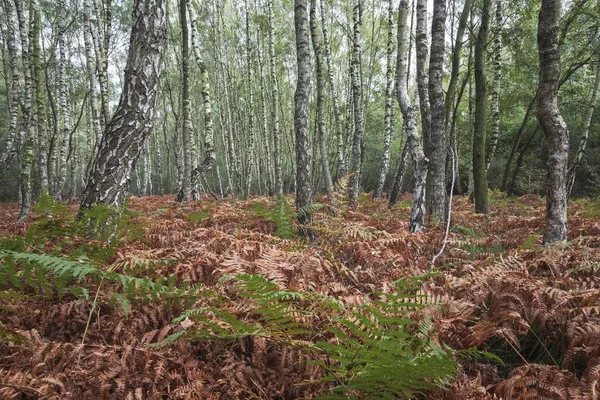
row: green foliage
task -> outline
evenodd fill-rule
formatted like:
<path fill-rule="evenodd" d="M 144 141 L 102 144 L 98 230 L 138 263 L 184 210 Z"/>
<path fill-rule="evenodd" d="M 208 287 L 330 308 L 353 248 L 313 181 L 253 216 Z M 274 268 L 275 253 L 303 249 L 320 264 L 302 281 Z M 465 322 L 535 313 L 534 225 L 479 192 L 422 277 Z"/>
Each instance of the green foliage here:
<path fill-rule="evenodd" d="M 194 222 L 199 222 L 209 217 L 210 215 L 211 214 L 207 211 L 201 211 L 199 212 L 190 214 L 185 218 L 189 221 Z"/>
<path fill-rule="evenodd" d="M 419 296 L 410 288 L 421 281 L 417 278 L 409 281 L 396 281 L 396 293 L 383 295 L 385 300 L 366 305 L 336 321 L 329 331 L 333 336 L 330 341 L 317 343 L 318 347 L 324 350 L 333 362 L 322 364 L 328 372 L 328 379 L 337 384 L 327 398 L 374 398 L 385 399 L 412 398 L 429 390 L 433 390 L 449 381 L 456 373 L 457 365 L 452 356 L 452 352 L 431 340 L 432 326 L 427 323 L 420 326 L 409 318 L 408 311 L 423 307 L 419 301 Z"/>
<path fill-rule="evenodd" d="M 297 236 L 295 232 L 293 223 L 294 213 L 288 202 L 287 198 L 281 195 L 273 206 L 268 206 L 262 203 L 253 203 L 252 210 L 254 214 L 268 219 L 276 224 L 276 230 L 274 233 L 275 236 L 283 239 L 292 239 Z"/>
<path fill-rule="evenodd" d="M 189 340 L 230 340 L 259 336 L 301 349 L 315 355 L 325 355 L 327 361 L 314 361 L 327 371 L 326 380 L 335 385 L 327 398 L 409 398 L 435 389 L 450 380 L 456 372 L 456 364 L 449 349 L 444 348 L 433 340 L 431 323 L 420 326 L 409 317 L 410 313 L 424 306 L 418 293 L 423 277 L 396 281 L 396 293 L 377 293 L 380 299 L 361 306 L 356 310 L 348 309 L 335 299 L 310 292 L 294 292 L 288 291 L 258 275 L 235 275 L 222 278 L 220 282 L 232 283 L 236 298 L 247 306 L 242 311 L 230 304 L 230 299 L 223 296 L 209 305 L 188 310 L 172 321 L 189 327 L 174 334 L 155 345 L 163 346 L 182 338 Z M 306 328 L 315 317 L 324 315 L 332 322 L 330 327 L 320 329 L 315 325 L 310 332 Z M 308 333 L 322 340 L 315 345 L 306 340 Z"/>
<path fill-rule="evenodd" d="M 38 254 L 0 250 L 0 290 L 17 290 L 25 293 L 32 291 L 37 294 L 51 296 L 55 294 L 60 297 L 68 293 L 85 299 L 89 298 L 89 290 L 82 285 L 84 278 L 89 278 L 98 286 L 103 280 L 116 284 L 122 288 L 122 295 L 113 297 L 121 302 L 124 310 L 130 300 L 138 300 L 144 302 L 161 299 L 168 303 L 175 301 L 188 305 L 196 298 L 199 290 L 190 286 L 186 280 L 177 286 L 175 276 L 164 277 L 156 281 L 146 277 L 142 278 L 116 273 L 110 270 L 106 271 L 91 263 L 88 259 L 82 258 L 75 260 L 43 254 Z"/>

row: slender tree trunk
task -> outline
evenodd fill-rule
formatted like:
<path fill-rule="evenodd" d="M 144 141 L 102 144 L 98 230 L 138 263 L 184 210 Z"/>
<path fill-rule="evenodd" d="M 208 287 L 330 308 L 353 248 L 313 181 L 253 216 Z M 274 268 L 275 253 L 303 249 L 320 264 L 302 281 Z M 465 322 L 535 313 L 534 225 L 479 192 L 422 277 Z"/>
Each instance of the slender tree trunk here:
<path fill-rule="evenodd" d="M 446 93 L 445 106 L 445 130 L 449 140 L 449 144 L 458 158 L 458 142 L 455 132 L 456 114 L 465 85 L 462 86 L 457 99 L 456 92 L 460 71 L 461 56 L 463 44 L 464 35 L 469 17 L 472 8 L 473 0 L 466 0 L 464 4 L 461 12 L 452 54 L 452 61 L 450 79 Z M 459 168 L 455 168 L 454 181 L 455 179 L 455 193 L 459 194 L 462 193 L 462 187 Z M 469 74 L 463 83 L 467 83 Z"/>
<path fill-rule="evenodd" d="M 567 176 L 569 141 L 569 134 L 566 124 L 561 116 L 558 104 L 558 88 L 560 77 L 560 55 L 558 33 L 561 4 L 560 0 L 542 0 L 539 16 L 538 32 L 537 36 L 540 61 L 539 94 L 538 99 L 538 117 L 548 143 L 547 182 L 546 199 L 546 225 L 544 235 L 544 244 L 567 241 Z"/>
<path fill-rule="evenodd" d="M 335 204 L 333 180 L 330 172 L 327 147 L 327 141 L 325 129 L 324 90 L 325 80 L 323 74 L 323 67 L 321 47 L 319 41 L 317 27 L 316 4 L 317 0 L 310 0 L 310 29 L 313 48 L 315 56 L 315 69 L 317 97 L 317 118 L 316 122 L 317 128 L 317 137 L 319 146 L 321 170 L 324 179 L 329 203 Z"/>
<path fill-rule="evenodd" d="M 297 83 L 295 97 L 295 119 L 296 163 L 297 167 L 296 180 L 296 206 L 298 221 L 301 226 L 312 222 L 312 217 L 306 208 L 312 201 L 311 174 L 311 162 L 312 158 L 309 129 L 309 104 L 311 76 L 310 57 L 310 49 L 308 29 L 308 12 L 306 0 L 295 0 L 295 30 L 297 57 Z M 309 232 L 301 228 L 302 233 L 310 236 Z"/>
<path fill-rule="evenodd" d="M 513 141 L 513 145 L 503 173 L 502 185 L 501 187 L 504 192 L 508 189 L 508 178 L 510 173 L 510 169 L 515 155 L 518 149 L 520 143 L 528 121 L 533 111 L 537 101 L 538 95 L 538 91 L 531 100 L 519 129 L 516 140 Z"/>
<path fill-rule="evenodd" d="M 475 212 L 486 214 L 488 211 L 488 188 L 486 166 L 486 132 L 487 110 L 487 86 L 485 70 L 486 60 L 486 50 L 488 38 L 489 22 L 490 0 L 483 0 L 482 13 L 482 19 L 475 47 L 475 118 L 473 146 L 473 166 L 474 188 Z"/>
<path fill-rule="evenodd" d="M 427 72 L 428 58 L 429 48 L 427 32 L 427 0 L 417 0 L 416 11 L 416 34 L 415 38 L 416 56 L 416 69 L 418 96 L 421 118 L 421 124 L 424 152 L 429 156 L 429 148 L 431 129 L 430 130 L 431 120 L 430 104 L 428 88 L 429 84 L 429 78 Z"/>
<path fill-rule="evenodd" d="M 182 43 L 181 58 L 181 67 L 182 85 L 181 89 L 182 107 L 182 126 L 181 133 L 183 149 L 183 169 L 182 184 L 179 192 L 176 201 L 181 202 L 189 202 L 192 198 L 192 148 L 191 137 L 192 133 L 190 88 L 189 77 L 189 34 L 188 21 L 186 9 L 186 0 L 180 0 L 179 5 L 181 32 Z"/>
<path fill-rule="evenodd" d="M 445 133 L 445 100 L 442 81 L 444 64 L 445 42 L 446 0 L 434 0 L 434 4 L 432 24 L 431 47 L 429 74 L 429 96 L 431 112 L 430 139 L 430 151 L 428 155 L 429 160 L 428 187 L 430 194 L 428 208 L 431 218 L 435 223 L 446 221 L 446 177 L 447 141 Z"/>
<path fill-rule="evenodd" d="M 269 196 L 274 195 L 274 186 L 273 182 L 274 178 L 271 145 L 271 135 L 269 135 L 266 102 L 267 104 L 267 97 L 264 67 L 263 68 L 264 59 L 261 48 L 259 34 L 259 29 L 257 29 L 257 51 L 259 75 L 260 94 L 261 118 L 262 116 L 263 150 L 264 154 L 263 158 L 265 166 L 266 185 Z"/>
<path fill-rule="evenodd" d="M 19 137 L 21 144 L 22 142 L 20 180 L 20 211 L 19 220 L 25 219 L 28 215 L 31 206 L 32 198 L 32 191 L 31 174 L 34 157 L 33 151 L 34 139 L 34 122 L 33 114 L 35 111 L 32 106 L 33 88 L 31 50 L 30 45 L 33 40 L 31 36 L 30 24 L 30 20 L 33 15 L 33 8 L 29 9 L 28 15 L 26 15 L 26 10 L 21 0 L 16 0 L 15 5 L 17 13 L 21 44 L 21 48 L 24 82 L 24 99 L 22 109 L 22 119 Z"/>
<path fill-rule="evenodd" d="M 352 150 L 352 160 L 350 172 L 353 174 L 350 184 L 350 201 L 353 207 L 357 206 L 360 189 L 360 170 L 362 154 L 362 149 L 364 133 L 363 115 L 363 90 L 361 82 L 360 66 L 361 64 L 361 46 L 360 42 L 361 34 L 361 0 L 353 0 L 353 33 L 352 58 L 351 62 L 352 66 L 352 73 L 351 77 L 352 83 L 353 110 L 354 118 L 354 130 Z"/>
<path fill-rule="evenodd" d="M 201 54 L 197 38 L 197 18 L 196 13 L 190 0 L 186 0 L 187 7 L 190 13 L 191 31 L 191 39 L 193 51 L 196 61 L 200 71 L 201 81 L 201 91 L 203 99 L 204 125 L 204 157 L 202 162 L 192 173 L 192 186 L 194 187 L 198 185 L 200 179 L 203 179 L 205 175 L 216 163 L 216 156 L 214 142 L 214 129 L 213 125 L 211 93 L 207 68 Z"/>
<path fill-rule="evenodd" d="M 409 153 L 409 143 L 410 142 L 406 141 L 399 159 L 398 158 L 398 163 L 394 181 L 389 197 L 388 208 L 392 208 L 398 202 L 404 181 L 404 180 Z"/>
<path fill-rule="evenodd" d="M 246 198 L 250 195 L 252 178 L 253 165 L 255 161 L 255 137 L 254 126 L 255 122 L 254 117 L 254 107 L 252 73 L 252 49 L 250 31 L 250 18 L 249 13 L 248 0 L 245 0 L 244 5 L 245 3 L 246 35 L 247 78 L 248 91 L 247 104 L 248 120 L 249 124 L 248 129 L 248 138 L 249 142 L 248 153 L 246 168 L 246 181 L 245 190 L 243 194 L 244 198 Z"/>
<path fill-rule="evenodd" d="M 20 85 L 20 76 L 17 49 L 17 33 L 18 27 L 16 24 L 14 9 L 9 0 L 4 0 L 4 10 L 6 10 L 7 30 L 7 36 L 6 41 L 9 59 L 10 71 L 11 72 L 10 101 L 9 105 L 10 109 L 10 116 L 7 139 L 4 152 L 2 159 L 3 168 L 7 168 L 16 160 L 19 150 L 19 142 L 17 136 L 17 126 L 19 113 L 21 92 Z"/>
<path fill-rule="evenodd" d="M 395 44 L 394 39 L 395 29 L 393 0 L 388 0 L 388 35 L 387 56 L 386 61 L 387 65 L 386 70 L 386 99 L 384 115 L 384 129 L 385 131 L 383 149 L 382 162 L 377 184 L 372 198 L 379 198 L 382 194 L 389 168 L 391 152 L 391 141 L 393 130 L 393 108 L 394 86 L 394 50 Z"/>
<path fill-rule="evenodd" d="M 99 21 L 100 15 L 100 6 L 98 3 L 99 0 L 94 0 L 94 12 L 89 12 L 90 28 L 90 32 L 95 53 L 96 66 L 98 74 L 98 80 L 100 91 L 101 106 L 100 111 L 102 130 L 106 127 L 110 117 L 109 112 L 108 74 L 108 54 L 110 41 L 111 13 L 111 0 L 105 1 L 105 27 L 103 30 Z"/>
<path fill-rule="evenodd" d="M 40 179 L 40 191 L 47 194 L 49 183 L 48 179 L 47 160 L 47 144 L 48 140 L 46 126 L 47 116 L 44 95 L 44 80 L 43 71 L 41 65 L 41 15 L 38 0 L 32 0 L 32 7 L 34 12 L 33 21 L 33 67 L 35 90 L 35 95 L 36 109 L 34 114 L 35 118 L 35 127 L 37 131 L 37 166 Z"/>
<path fill-rule="evenodd" d="M 58 72 L 59 88 L 60 108 L 62 116 L 63 129 L 62 130 L 62 142 L 59 161 L 58 172 L 56 178 L 57 182 L 55 188 L 54 197 L 58 199 L 62 198 L 64 186 L 66 182 L 67 166 L 67 158 L 70 146 L 71 130 L 70 116 L 68 102 L 68 95 L 69 91 L 66 79 L 66 45 L 65 41 L 66 25 L 66 5 L 65 0 L 58 0 L 57 7 L 59 16 L 58 19 L 58 45 L 59 49 Z"/>
<path fill-rule="evenodd" d="M 275 56 L 273 10 L 273 0 L 267 0 L 268 16 L 268 43 L 269 65 L 272 101 L 271 110 L 274 159 L 275 175 L 275 193 L 278 195 L 283 195 L 283 180 L 282 157 L 280 153 L 281 149 L 280 139 L 279 104 L 279 92 L 276 79 L 276 69 Z"/>
<path fill-rule="evenodd" d="M 320 0 L 321 16 L 321 26 L 323 35 L 325 56 L 328 74 L 328 78 L 333 105 L 336 129 L 337 151 L 337 160 L 338 164 L 337 171 L 337 178 L 346 175 L 347 172 L 344 145 L 342 118 L 342 110 L 339 101 L 338 93 L 335 86 L 334 79 L 334 74 L 331 57 L 331 49 L 327 27 L 325 13 L 324 0 Z"/>
<path fill-rule="evenodd" d="M 412 156 L 414 183 L 412 194 L 412 205 L 409 229 L 412 232 L 421 232 L 424 227 L 425 205 L 425 196 L 428 161 L 421 146 L 417 130 L 417 106 L 411 104 L 408 93 L 407 76 L 407 42 L 410 36 L 407 30 L 407 25 L 408 5 L 406 0 L 400 0 L 398 19 L 398 44 L 396 78 L 396 85 L 397 97 L 403 116 L 403 120 L 407 135 L 407 145 L 409 148 Z"/>
<path fill-rule="evenodd" d="M 490 138 L 489 151 L 486 155 L 486 171 L 488 171 L 495 154 L 500 133 L 500 92 L 502 67 L 501 62 L 501 37 L 502 15 L 502 0 L 496 0 L 496 10 L 494 26 L 494 47 L 493 51 L 494 63 L 494 70 L 493 85 L 491 103 L 491 111 L 492 125 Z"/>
<path fill-rule="evenodd" d="M 98 150 L 98 154 L 92 167 L 86 187 L 82 195 L 81 209 L 87 209 L 100 202 L 111 207 L 121 208 L 125 199 L 131 174 L 153 124 L 159 80 L 162 69 L 162 57 L 166 42 L 166 0 L 134 0 L 130 46 L 125 70 L 124 85 L 116 112 L 107 126 Z"/>
<path fill-rule="evenodd" d="M 568 196 L 572 196 L 571 195 L 575 180 L 577 168 L 581 162 L 586 148 L 589 136 L 589 131 L 596 106 L 600 84 L 600 57 L 599 57 L 596 68 L 596 73 L 592 95 L 582 130 L 582 134 L 577 151 L 568 169 L 567 192 Z"/>
<path fill-rule="evenodd" d="M 98 105 L 98 85 L 96 75 L 97 69 L 95 47 L 92 37 L 92 32 L 95 28 L 92 23 L 92 15 L 91 4 L 92 0 L 84 0 L 83 10 L 84 22 L 84 40 L 86 59 L 86 65 L 89 83 L 90 93 L 90 104 L 92 116 L 92 122 L 94 135 L 98 144 L 100 142 L 102 135 L 101 115 Z"/>

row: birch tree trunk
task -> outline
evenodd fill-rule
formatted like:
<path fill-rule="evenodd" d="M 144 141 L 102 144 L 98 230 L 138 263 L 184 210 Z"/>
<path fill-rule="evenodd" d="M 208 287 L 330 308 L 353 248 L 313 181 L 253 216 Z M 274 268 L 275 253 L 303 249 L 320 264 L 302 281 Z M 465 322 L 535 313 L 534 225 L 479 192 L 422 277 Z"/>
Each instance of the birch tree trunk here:
<path fill-rule="evenodd" d="M 398 45 L 396 75 L 396 91 L 397 97 L 403 116 L 403 121 L 407 135 L 407 145 L 410 150 L 413 166 L 413 176 L 415 180 L 412 193 L 412 204 L 409 229 L 412 232 L 421 232 L 424 227 L 425 205 L 425 195 L 428 164 L 428 160 L 425 156 L 419 140 L 417 128 L 417 113 L 418 107 L 412 104 L 409 98 L 407 80 L 407 66 L 409 61 L 407 57 L 407 42 L 410 37 L 407 27 L 408 5 L 406 0 L 400 0 L 398 19 Z"/>
<path fill-rule="evenodd" d="M 354 207 L 358 204 L 358 198 L 360 190 L 360 172 L 364 132 L 363 113 L 363 93 L 361 81 L 360 67 L 361 61 L 361 46 L 360 42 L 361 34 L 361 18 L 360 14 L 361 8 L 361 0 L 353 0 L 353 23 L 352 56 L 351 62 L 352 66 L 351 83 L 352 89 L 354 124 L 354 132 L 353 136 L 351 168 L 350 172 L 353 174 L 350 184 L 349 192 L 351 205 Z"/>
<path fill-rule="evenodd" d="M 6 41 L 9 59 L 11 78 L 11 82 L 9 98 L 10 116 L 8 131 L 8 135 L 2 159 L 3 168 L 8 168 L 15 160 L 19 151 L 19 145 L 17 135 L 17 128 L 20 104 L 21 93 L 20 84 L 20 76 L 17 51 L 17 29 L 14 9 L 9 0 L 4 0 L 7 24 L 7 36 Z"/>
<path fill-rule="evenodd" d="M 431 47 L 429 74 L 429 97 L 431 110 L 430 141 L 430 150 L 428 156 L 429 160 L 428 187 L 430 191 L 430 203 L 428 207 L 431 219 L 436 223 L 446 221 L 446 176 L 447 142 L 445 134 L 445 101 L 442 81 L 444 64 L 445 42 L 446 0 L 434 0 L 434 4 L 432 24 Z"/>
<path fill-rule="evenodd" d="M 43 71 L 41 65 L 41 15 L 38 0 L 32 0 L 33 18 L 33 32 L 32 36 L 33 42 L 33 71 L 35 91 L 35 98 L 36 108 L 34 113 L 35 125 L 34 125 L 37 132 L 37 166 L 40 179 L 40 189 L 41 193 L 47 193 L 49 184 L 48 178 L 47 159 L 47 134 L 46 125 L 47 117 L 44 94 L 44 80 Z"/>
<path fill-rule="evenodd" d="M 485 71 L 486 59 L 486 50 L 488 38 L 490 0 L 483 0 L 482 11 L 482 19 L 475 46 L 475 113 L 473 147 L 473 168 L 475 212 L 486 214 L 488 211 L 488 187 L 486 167 L 486 132 L 487 110 L 487 84 Z"/>
<path fill-rule="evenodd" d="M 117 109 L 105 130 L 85 189 L 82 195 L 81 209 L 86 209 L 100 203 L 117 208 L 121 208 L 125 199 L 132 172 L 143 148 L 147 137 L 153 126 L 156 98 L 162 66 L 162 57 L 166 42 L 166 0 L 134 0 L 132 25 L 129 50 L 124 76 L 124 85 Z"/>
<path fill-rule="evenodd" d="M 558 104 L 558 87 L 560 76 L 560 56 L 558 32 L 561 4 L 560 0 L 542 0 L 539 16 L 537 37 L 540 63 L 538 109 L 538 117 L 548 143 L 547 179 L 546 200 L 546 223 L 543 240 L 545 244 L 567 241 L 567 174 L 569 143 L 569 134 L 566 124 L 561 116 Z"/>
<path fill-rule="evenodd" d="M 98 144 L 100 142 L 102 135 L 102 128 L 100 120 L 101 117 L 98 105 L 98 85 L 96 75 L 96 58 L 95 45 L 92 39 L 92 31 L 94 28 L 91 21 L 92 9 L 91 0 L 84 0 L 83 8 L 84 24 L 84 40 L 86 59 L 86 66 L 89 83 L 90 93 L 90 104 L 92 116 L 92 123 L 94 135 Z"/>
<path fill-rule="evenodd" d="M 272 103 L 271 107 L 272 129 L 274 159 L 275 177 L 275 193 L 278 195 L 283 195 L 283 174 L 280 138 L 279 105 L 279 92 L 277 84 L 275 57 L 273 11 L 273 0 L 267 0 L 268 16 L 268 46 L 269 66 L 271 86 Z"/>
<path fill-rule="evenodd" d="M 334 194 L 334 187 L 332 177 L 330 171 L 328 157 L 326 131 L 325 133 L 324 88 L 325 82 L 323 72 L 322 54 L 317 29 L 316 0 L 310 0 L 310 27 L 313 49 L 315 56 L 315 69 L 316 79 L 317 101 L 317 133 L 320 155 L 321 168 L 324 179 L 329 203 L 333 205 L 335 201 Z"/>
<path fill-rule="evenodd" d="M 334 81 L 334 73 L 331 58 L 331 49 L 327 27 L 325 13 L 324 0 L 320 0 L 321 18 L 321 27 L 323 35 L 325 56 L 327 66 L 328 78 L 333 105 L 336 129 L 337 149 L 337 160 L 338 164 L 337 169 L 337 178 L 346 175 L 347 171 L 344 146 L 342 118 L 342 110 L 339 102 L 339 98 Z"/>
<path fill-rule="evenodd" d="M 393 130 L 393 108 L 394 86 L 394 49 L 395 45 L 394 40 L 394 31 L 395 27 L 394 20 L 394 9 L 392 0 L 388 0 L 388 36 L 386 65 L 386 92 L 384 118 L 384 127 L 385 133 L 383 147 L 382 161 L 377 183 L 373 196 L 374 199 L 380 197 L 382 194 L 389 168 L 391 152 L 391 141 Z"/>
<path fill-rule="evenodd" d="M 15 7 L 17 14 L 21 45 L 21 55 L 23 68 L 24 84 L 24 97 L 22 109 L 22 118 L 19 136 L 20 143 L 22 144 L 21 159 L 21 169 L 19 178 L 20 184 L 20 211 L 19 220 L 25 219 L 29 213 L 32 199 L 31 173 L 34 156 L 33 152 L 34 136 L 34 126 L 32 101 L 33 95 L 33 83 L 31 65 L 32 65 L 30 43 L 34 40 L 31 40 L 30 20 L 33 13 L 33 8 L 29 9 L 27 15 L 25 5 L 19 0 L 15 0 Z"/>
<path fill-rule="evenodd" d="M 312 221 L 312 216 L 305 208 L 312 203 L 311 172 L 311 164 L 312 160 L 309 127 L 309 105 L 311 74 L 309 37 L 308 30 L 308 17 L 307 0 L 295 0 L 295 9 L 294 13 L 295 23 L 295 32 L 297 56 L 297 83 L 295 97 L 295 115 L 294 119 L 296 150 L 296 207 L 299 225 L 301 225 L 301 233 L 310 236 L 309 232 L 302 227 Z"/>
<path fill-rule="evenodd" d="M 190 0 L 186 0 L 186 6 L 190 13 L 191 31 L 191 39 L 194 56 L 200 72 L 201 80 L 201 91 L 203 99 L 204 125 L 204 157 L 202 163 L 192 171 L 192 186 L 196 187 L 205 174 L 216 164 L 216 156 L 214 142 L 214 133 L 212 113 L 211 93 L 207 68 L 201 54 L 198 42 L 197 23 L 197 15 Z"/>
<path fill-rule="evenodd" d="M 54 196 L 57 199 L 62 199 L 64 186 L 66 182 L 67 166 L 67 159 L 70 146 L 71 130 L 70 116 L 68 102 L 68 85 L 66 79 L 66 52 L 65 35 L 67 26 L 66 23 L 66 5 L 65 0 L 58 0 L 57 6 L 58 12 L 58 45 L 59 49 L 58 70 L 60 109 L 61 111 L 63 127 L 62 132 L 62 141 L 59 159 Z"/>
<path fill-rule="evenodd" d="M 486 155 L 486 171 L 488 171 L 495 154 L 500 133 L 500 98 L 501 76 L 502 69 L 501 58 L 501 52 L 502 48 L 501 43 L 502 11 L 502 0 L 496 0 L 496 8 L 494 24 L 494 47 L 493 51 L 494 63 L 493 61 L 494 69 L 493 85 L 491 103 L 491 113 L 492 123 L 489 148 L 489 151 Z"/>
<path fill-rule="evenodd" d="M 416 58 L 416 69 L 418 96 L 421 118 L 421 124 L 423 143 L 425 153 L 429 154 L 430 133 L 431 117 L 429 95 L 428 89 L 429 83 L 429 78 L 427 73 L 429 46 L 427 32 L 427 0 L 417 0 L 416 11 L 416 34 L 415 38 Z"/>
<path fill-rule="evenodd" d="M 247 65 L 246 65 L 248 92 L 247 102 L 248 122 L 248 136 L 249 146 L 247 156 L 245 189 L 242 197 L 246 198 L 250 195 L 251 189 L 253 166 L 255 159 L 255 137 L 254 126 L 255 122 L 254 117 L 254 98 L 252 76 L 252 50 L 250 30 L 250 18 L 249 13 L 248 0 L 245 0 L 244 5 L 245 3 L 246 35 L 246 51 Z"/>
<path fill-rule="evenodd" d="M 181 67 L 182 85 L 181 89 L 182 103 L 182 128 L 181 132 L 183 149 L 183 169 L 182 184 L 179 192 L 176 201 L 181 202 L 189 202 L 192 198 L 192 148 L 192 141 L 191 137 L 192 133 L 191 114 L 190 116 L 191 108 L 189 74 L 189 36 L 188 21 L 186 9 L 186 0 L 180 0 L 179 5 L 182 44 L 181 57 Z"/>

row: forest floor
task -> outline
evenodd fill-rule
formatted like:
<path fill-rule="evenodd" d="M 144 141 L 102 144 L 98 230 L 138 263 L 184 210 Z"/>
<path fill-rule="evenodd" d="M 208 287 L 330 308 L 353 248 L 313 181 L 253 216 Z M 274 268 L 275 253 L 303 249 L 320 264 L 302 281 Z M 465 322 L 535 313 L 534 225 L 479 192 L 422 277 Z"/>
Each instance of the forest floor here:
<path fill-rule="evenodd" d="M 569 243 L 548 248 L 541 245 L 545 208 L 543 199 L 533 194 L 510 199 L 493 192 L 489 215 L 476 215 L 467 198 L 455 197 L 448 246 L 433 266 L 431 260 L 443 245 L 444 227 L 427 228 L 423 234 L 408 234 L 409 197 L 388 211 L 386 202 L 362 197 L 355 211 L 340 206 L 336 217 L 323 208 L 312 210 L 315 241 L 309 242 L 294 235 L 293 199 L 252 198 L 246 201 L 230 199 L 176 205 L 172 196 L 130 198 L 127 212 L 111 241 L 85 239 L 75 221 L 76 208 L 43 203 L 26 223 L 17 223 L 18 209 L 14 203 L 0 206 L 0 399 L 292 399 L 321 397 L 337 387 L 343 397 L 458 399 L 597 399 L 600 385 L 600 201 L 580 200 L 569 204 Z M 394 313 L 385 303 L 386 299 L 396 304 Z"/>

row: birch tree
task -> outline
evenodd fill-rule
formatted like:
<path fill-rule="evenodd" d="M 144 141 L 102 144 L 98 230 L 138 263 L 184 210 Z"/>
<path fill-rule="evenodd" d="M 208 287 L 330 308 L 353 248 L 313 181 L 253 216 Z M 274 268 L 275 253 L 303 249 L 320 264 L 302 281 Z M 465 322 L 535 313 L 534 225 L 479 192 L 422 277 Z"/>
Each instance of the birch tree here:
<path fill-rule="evenodd" d="M 349 192 L 352 205 L 357 206 L 360 187 L 360 172 L 364 131 L 363 96 L 361 74 L 361 46 L 360 42 L 361 38 L 361 0 L 353 0 L 353 25 L 351 69 L 351 78 L 353 109 L 354 125 L 354 129 L 352 145 L 352 154 L 351 167 L 350 171 L 353 175 L 350 184 Z"/>
<path fill-rule="evenodd" d="M 540 72 L 539 77 L 538 118 L 544 132 L 548 146 L 546 197 L 546 221 L 543 239 L 544 244 L 567 241 L 567 175 L 569 144 L 569 132 L 558 105 L 558 88 L 560 77 L 560 53 L 558 31 L 561 6 L 561 0 L 543 0 L 539 14 L 537 39 L 538 43 Z"/>
<path fill-rule="evenodd" d="M 406 0 L 401 0 L 399 6 L 397 39 L 398 43 L 396 74 L 396 91 L 397 99 L 403 115 L 403 121 L 407 136 L 407 146 L 410 150 L 412 160 L 414 183 L 412 194 L 412 204 L 409 229 L 412 232 L 420 232 L 424 229 L 425 206 L 425 196 L 428 165 L 428 160 L 425 156 L 419 140 L 417 128 L 417 116 L 418 106 L 411 103 L 408 93 L 407 72 L 408 59 L 407 54 L 407 42 L 411 36 L 408 33 L 407 26 L 408 4 Z"/>
<path fill-rule="evenodd" d="M 381 196 L 389 169 L 391 150 L 391 142 L 393 130 L 393 108 L 394 86 L 394 49 L 395 45 L 394 40 L 395 29 L 393 0 L 388 0 L 388 36 L 386 58 L 386 82 L 385 99 L 384 128 L 385 132 L 384 137 L 382 160 L 376 188 L 372 198 L 377 198 Z"/>
<path fill-rule="evenodd" d="M 295 0 L 294 14 L 297 60 L 297 81 L 295 97 L 295 112 L 294 117 L 296 152 L 296 207 L 299 223 L 304 226 L 312 221 L 311 215 L 305 208 L 312 203 L 311 170 L 312 157 L 309 130 L 309 105 L 311 74 L 309 37 L 308 30 L 308 15 L 307 0 Z M 309 232 L 304 230 L 305 235 Z"/>
<path fill-rule="evenodd" d="M 485 71 L 486 61 L 486 50 L 488 38 L 490 0 L 483 0 L 481 23 L 475 46 L 475 112 L 473 146 L 473 168 L 475 212 L 484 214 L 488 212 L 488 187 L 486 165 L 486 132 L 487 110 L 487 84 Z"/>
<path fill-rule="evenodd" d="M 310 0 L 310 27 L 311 37 L 315 59 L 315 67 L 317 99 L 317 135 L 320 155 L 319 159 L 324 180 L 329 203 L 333 204 L 335 201 L 333 193 L 334 189 L 332 177 L 330 172 L 327 147 L 325 127 L 324 92 L 324 82 L 322 55 L 317 28 L 316 3 L 317 0 Z"/>
<path fill-rule="evenodd" d="M 134 0 L 132 23 L 129 50 L 124 75 L 124 84 L 117 109 L 105 130 L 82 197 L 81 208 L 86 209 L 100 203 L 120 209 L 123 205 L 133 169 L 143 148 L 147 137 L 153 126 L 158 85 L 162 69 L 162 56 L 166 41 L 166 0 Z"/>

